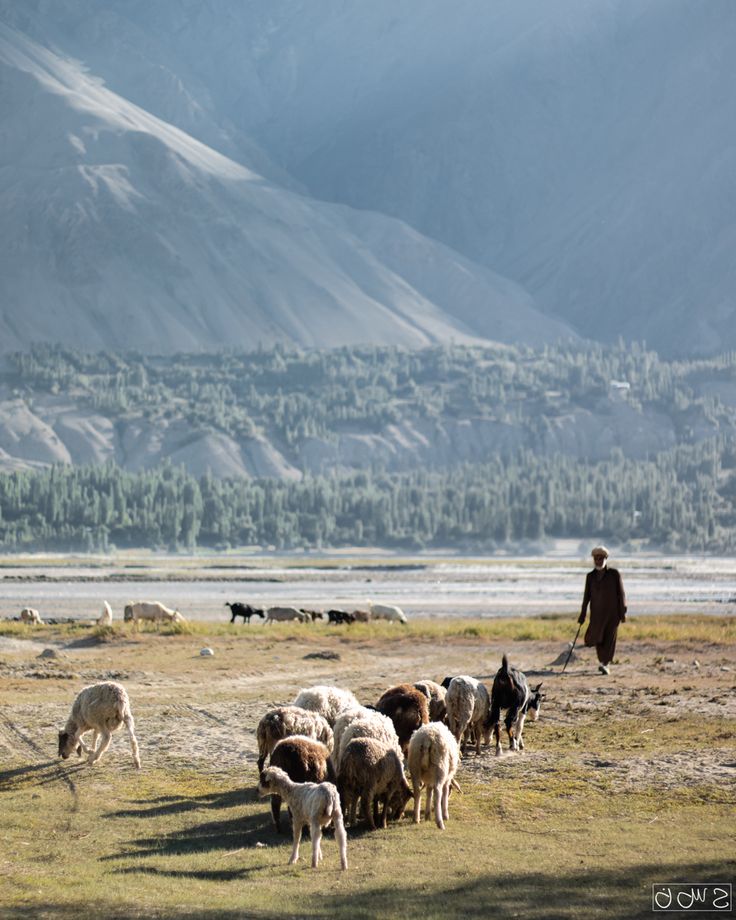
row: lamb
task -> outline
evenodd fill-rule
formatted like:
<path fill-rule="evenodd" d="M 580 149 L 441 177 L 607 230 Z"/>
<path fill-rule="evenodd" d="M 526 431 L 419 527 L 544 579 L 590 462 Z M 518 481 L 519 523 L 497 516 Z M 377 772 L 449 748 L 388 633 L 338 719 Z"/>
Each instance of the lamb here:
<path fill-rule="evenodd" d="M 429 720 L 429 707 L 427 697 L 420 691 L 408 684 L 403 684 L 391 688 L 384 692 L 376 704 L 376 709 L 391 719 L 394 725 L 402 751 L 406 754 L 410 737 L 422 724 L 426 724 Z"/>
<path fill-rule="evenodd" d="M 446 688 L 431 680 L 425 680 L 417 681 L 413 686 L 427 696 L 429 704 L 429 719 L 433 722 L 445 722 L 447 713 L 446 706 Z"/>
<path fill-rule="evenodd" d="M 268 767 L 260 776 L 258 790 L 260 796 L 277 795 L 287 803 L 292 815 L 293 839 L 293 850 L 288 864 L 295 864 L 299 858 L 299 848 L 303 826 L 309 825 L 312 842 L 312 868 L 316 868 L 322 859 L 321 844 L 322 828 L 333 824 L 340 855 L 341 867 L 344 871 L 348 868 L 347 851 L 347 839 L 337 787 L 330 782 L 314 783 L 310 782 L 294 783 L 280 767 Z"/>
<path fill-rule="evenodd" d="M 152 621 L 156 623 L 167 622 L 184 622 L 184 618 L 177 610 L 173 610 L 158 602 L 136 602 L 128 604 L 124 608 L 124 621 L 128 622 L 133 621 L 136 625 L 141 621 Z"/>
<path fill-rule="evenodd" d="M 350 741 L 358 737 L 369 737 L 383 742 L 394 748 L 401 757 L 403 754 L 394 725 L 390 718 L 377 711 L 362 707 L 358 710 L 349 710 L 341 714 L 336 721 L 334 729 L 334 744 L 332 758 L 336 768 L 339 772 L 342 755 Z"/>
<path fill-rule="evenodd" d="M 542 682 L 530 690 L 526 677 L 519 669 L 509 667 L 507 656 L 503 654 L 502 665 L 495 675 L 492 687 L 490 711 L 486 720 L 485 727 L 488 732 L 492 727 L 496 743 L 495 755 L 500 756 L 502 752 L 500 737 L 500 719 L 502 710 L 506 710 L 505 726 L 509 739 L 509 747 L 511 751 L 520 751 L 524 749 L 522 736 L 525 718 L 528 713 L 535 722 L 538 717 L 542 698 L 541 691 Z"/>
<path fill-rule="evenodd" d="M 449 817 L 448 807 L 450 791 L 459 764 L 460 754 L 456 739 L 444 724 L 437 722 L 430 722 L 417 730 L 410 740 L 408 754 L 408 768 L 412 779 L 414 802 L 414 823 L 420 823 L 420 801 L 422 785 L 426 786 L 425 820 L 429 820 L 434 796 L 434 810 L 436 824 L 440 830 L 444 830 L 444 823 Z"/>
<path fill-rule="evenodd" d="M 303 689 L 299 692 L 292 705 L 298 706 L 318 713 L 324 717 L 332 728 L 338 716 L 344 710 L 357 708 L 361 705 L 351 691 L 331 686 L 317 685 L 310 688 Z"/>
<path fill-rule="evenodd" d="M 258 762 L 259 773 L 262 770 L 266 759 L 280 740 L 293 735 L 307 736 L 323 743 L 331 750 L 333 746 L 333 732 L 326 720 L 318 713 L 296 706 L 283 706 L 268 711 L 259 722 L 256 732 L 259 753 Z"/>
<path fill-rule="evenodd" d="M 462 675 L 452 679 L 447 690 L 446 703 L 449 727 L 455 738 L 461 745 L 461 751 L 464 755 L 466 745 L 470 738 L 470 731 L 474 731 L 476 743 L 476 754 L 480 755 L 481 741 L 489 742 L 489 728 L 485 724 L 488 716 L 490 701 L 487 689 L 481 682 L 467 675 Z"/>
<path fill-rule="evenodd" d="M 96 624 L 102 626 L 108 626 L 112 624 L 113 618 L 113 613 L 110 605 L 107 601 L 103 601 L 103 610 L 101 614 L 97 619 Z"/>
<path fill-rule="evenodd" d="M 407 624 L 407 619 L 405 614 L 399 607 L 394 605 L 376 604 L 369 602 L 368 605 L 372 619 L 382 619 L 391 622 L 399 622 L 403 624 Z"/>
<path fill-rule="evenodd" d="M 64 729 L 59 734 L 59 756 L 66 760 L 75 749 L 78 755 L 84 753 L 88 755 L 87 763 L 91 765 L 97 762 L 109 746 L 112 735 L 124 722 L 129 735 L 135 769 L 141 768 L 138 745 L 134 730 L 134 722 L 127 693 L 121 684 L 111 681 L 105 681 L 88 686 L 82 689 L 74 701 L 71 712 Z M 88 748 L 80 738 L 89 730 L 93 731 L 92 747 Z M 98 734 L 101 736 L 99 745 L 95 750 Z"/>
<path fill-rule="evenodd" d="M 20 621 L 26 623 L 33 625 L 43 625 L 43 621 L 38 611 L 33 608 L 23 608 L 20 613 Z"/>
<path fill-rule="evenodd" d="M 336 783 L 336 777 L 330 756 L 330 750 L 325 744 L 312 738 L 301 735 L 295 735 L 279 740 L 271 752 L 269 766 L 282 768 L 291 780 L 298 783 L 309 782 L 320 783 L 324 781 Z M 280 819 L 281 797 L 277 794 L 271 794 L 271 811 L 276 831 L 280 833 Z"/>
<path fill-rule="evenodd" d="M 265 612 L 266 616 L 265 621 L 266 624 L 272 624 L 275 622 L 286 622 L 296 620 L 303 623 L 310 621 L 311 617 L 297 608 L 285 606 L 283 607 L 275 606 L 267 608 Z"/>
<path fill-rule="evenodd" d="M 231 611 L 231 623 L 235 622 L 237 616 L 242 616 L 244 623 L 250 623 L 251 616 L 256 615 L 263 619 L 265 615 L 262 609 L 255 608 L 250 605 L 237 602 L 233 604 L 226 602 L 225 606 L 229 607 Z"/>
<path fill-rule="evenodd" d="M 349 823 L 354 823 L 358 799 L 362 800 L 363 811 L 371 828 L 375 829 L 379 809 L 382 804 L 381 827 L 386 827 L 389 818 L 397 820 L 401 817 L 412 792 L 406 779 L 401 756 L 391 745 L 373 738 L 353 738 L 344 749 L 338 771 L 338 785 Z"/>

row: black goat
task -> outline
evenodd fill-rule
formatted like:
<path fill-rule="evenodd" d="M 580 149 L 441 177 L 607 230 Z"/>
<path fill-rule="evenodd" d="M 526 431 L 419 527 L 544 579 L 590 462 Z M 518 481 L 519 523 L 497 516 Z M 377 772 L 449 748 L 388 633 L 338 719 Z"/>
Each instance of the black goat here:
<path fill-rule="evenodd" d="M 501 755 L 500 726 L 501 712 L 506 709 L 505 725 L 509 740 L 510 750 L 520 751 L 524 749 L 522 734 L 525 719 L 528 713 L 534 721 L 537 718 L 541 707 L 542 695 L 540 691 L 541 683 L 531 690 L 525 676 L 519 669 L 509 667 L 507 656 L 503 654 L 502 665 L 494 677 L 491 694 L 491 704 L 487 721 L 483 727 L 487 732 L 492 726 L 496 742 L 496 755 Z"/>
<path fill-rule="evenodd" d="M 238 602 L 231 604 L 226 602 L 225 606 L 229 607 L 231 611 L 231 623 L 235 623 L 236 617 L 240 616 L 243 617 L 244 622 L 249 623 L 252 616 L 256 615 L 264 619 L 264 611 L 261 609 L 255 608 L 249 605 Z"/>
<path fill-rule="evenodd" d="M 353 614 L 346 611 L 336 610 L 328 610 L 328 622 L 331 623 L 340 624 L 344 623 L 351 624 L 356 620 Z"/>

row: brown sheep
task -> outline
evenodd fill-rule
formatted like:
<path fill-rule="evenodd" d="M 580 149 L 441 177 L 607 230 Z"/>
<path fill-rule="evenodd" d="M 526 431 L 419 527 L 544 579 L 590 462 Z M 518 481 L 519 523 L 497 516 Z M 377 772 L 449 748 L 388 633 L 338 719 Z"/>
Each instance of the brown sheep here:
<path fill-rule="evenodd" d="M 362 800 L 363 812 L 371 828 L 375 830 L 379 809 L 382 804 L 381 826 L 386 827 L 388 819 L 397 820 L 402 816 L 407 803 L 412 796 L 412 791 L 406 779 L 402 762 L 396 750 L 388 744 L 372 738 L 355 738 L 347 744 L 342 755 L 338 778 L 338 785 L 346 819 L 354 823 L 358 799 Z"/>
<path fill-rule="evenodd" d="M 393 721 L 402 751 L 406 755 L 411 736 L 420 726 L 429 722 L 429 704 L 426 695 L 409 684 L 403 684 L 391 688 L 384 692 L 378 701 L 375 708 Z"/>
<path fill-rule="evenodd" d="M 294 783 L 310 782 L 319 783 L 326 781 L 336 784 L 336 776 L 330 758 L 330 752 L 326 745 L 312 738 L 295 734 L 278 742 L 271 753 L 269 766 L 281 768 Z M 280 819 L 281 797 L 274 793 L 271 797 L 271 811 L 276 831 L 280 832 Z"/>

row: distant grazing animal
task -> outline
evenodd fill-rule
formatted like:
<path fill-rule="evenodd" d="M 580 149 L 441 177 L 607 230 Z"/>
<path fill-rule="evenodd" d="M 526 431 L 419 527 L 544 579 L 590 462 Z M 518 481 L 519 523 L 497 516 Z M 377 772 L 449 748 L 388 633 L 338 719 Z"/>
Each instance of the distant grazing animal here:
<path fill-rule="evenodd" d="M 476 755 L 480 754 L 482 740 L 488 743 L 488 729 L 485 725 L 488 716 L 490 701 L 487 689 L 481 682 L 467 675 L 460 675 L 450 680 L 445 699 L 449 728 L 461 747 L 461 751 L 464 755 L 467 743 L 471 741 L 471 732 L 475 735 Z"/>
<path fill-rule="evenodd" d="M 496 674 L 492 685 L 490 710 L 484 728 L 488 730 L 493 729 L 496 745 L 496 755 L 501 755 L 500 726 L 501 711 L 506 710 L 505 724 L 511 751 L 520 751 L 524 749 L 522 734 L 525 718 L 528 713 L 534 721 L 538 718 L 542 702 L 541 681 L 535 688 L 530 689 L 525 675 L 518 669 L 509 667 L 507 656 L 504 653 L 501 667 Z"/>
<path fill-rule="evenodd" d="M 324 619 L 324 615 L 321 611 L 317 611 L 303 608 L 300 608 L 300 612 L 307 615 L 307 616 L 311 617 L 312 622 L 314 622 L 318 619 Z"/>
<path fill-rule="evenodd" d="M 20 613 L 20 621 L 33 625 L 43 625 L 43 621 L 38 611 L 33 608 L 23 608 Z"/>
<path fill-rule="evenodd" d="M 259 754 L 258 761 L 258 770 L 262 770 L 266 759 L 279 741 L 287 737 L 297 735 L 311 737 L 323 743 L 331 750 L 333 745 L 333 731 L 327 721 L 320 713 L 293 705 L 273 708 L 262 717 L 257 727 L 256 734 Z"/>
<path fill-rule="evenodd" d="M 399 622 L 403 624 L 407 624 L 407 618 L 403 611 L 398 607 L 394 605 L 376 604 L 370 602 L 368 604 L 372 619 L 382 619 L 391 622 Z"/>
<path fill-rule="evenodd" d="M 266 616 L 265 621 L 266 624 L 271 624 L 275 622 L 286 622 L 296 620 L 303 623 L 311 620 L 309 615 L 294 607 L 285 607 L 275 606 L 267 608 L 265 612 Z"/>
<path fill-rule="evenodd" d="M 420 691 L 408 684 L 403 684 L 388 689 L 381 696 L 376 704 L 376 709 L 391 719 L 394 725 L 402 751 L 406 754 L 411 735 L 422 725 L 429 721 L 429 703 L 427 697 Z"/>
<path fill-rule="evenodd" d="M 75 699 L 72 708 L 71 713 L 63 731 L 59 732 L 59 756 L 66 760 L 75 750 L 78 755 L 87 754 L 87 762 L 91 765 L 97 762 L 109 746 L 113 733 L 125 723 L 130 739 L 134 764 L 138 770 L 141 766 L 137 740 L 134 731 L 134 722 L 126 689 L 120 684 L 111 680 L 91 685 L 82 689 Z M 81 739 L 87 731 L 93 731 L 92 745 L 88 748 Z M 100 735 L 99 747 L 95 746 Z"/>
<path fill-rule="evenodd" d="M 156 623 L 167 622 L 183 622 L 184 618 L 178 611 L 168 608 L 160 602 L 137 602 L 126 605 L 124 609 L 124 621 L 131 621 L 137 624 L 139 621 L 151 621 Z"/>
<path fill-rule="evenodd" d="M 96 621 L 97 625 L 108 626 L 112 624 L 113 620 L 113 613 L 110 605 L 107 601 L 103 601 L 103 611 Z"/>
<path fill-rule="evenodd" d="M 255 608 L 249 605 L 238 602 L 232 604 L 226 602 L 225 606 L 229 607 L 231 611 L 231 618 L 230 622 L 233 624 L 238 616 L 242 617 L 245 623 L 249 623 L 252 616 L 256 615 L 263 619 L 265 615 L 262 609 Z"/>
<path fill-rule="evenodd" d="M 450 791 L 459 764 L 460 756 L 456 739 L 445 725 L 437 722 L 431 722 L 420 727 L 411 737 L 408 752 L 408 767 L 412 779 L 414 799 L 414 821 L 419 824 L 420 816 L 420 799 L 422 786 L 426 787 L 426 797 L 425 820 L 429 820 L 433 797 L 435 820 L 438 828 L 444 831 L 444 821 L 448 820 L 449 812 L 448 807 Z"/>
<path fill-rule="evenodd" d="M 282 768 L 292 781 L 299 783 L 307 782 L 320 783 L 326 781 L 336 784 L 336 776 L 330 756 L 330 751 L 326 745 L 313 738 L 300 735 L 293 735 L 278 742 L 271 753 L 269 766 Z M 281 798 L 276 794 L 271 795 L 271 811 L 276 830 L 280 833 L 280 818 Z"/>
<path fill-rule="evenodd" d="M 344 624 L 342 623 L 352 624 L 355 619 L 354 615 L 346 611 L 333 609 L 328 611 L 328 622 L 336 624 Z"/>
<path fill-rule="evenodd" d="M 369 610 L 355 610 L 351 612 L 355 622 L 369 622 L 371 619 L 371 614 Z"/>
<path fill-rule="evenodd" d="M 299 848 L 303 826 L 309 825 L 312 844 L 312 868 L 316 868 L 322 859 L 321 844 L 322 828 L 332 824 L 335 829 L 335 838 L 338 844 L 341 866 L 344 871 L 348 868 L 347 850 L 347 841 L 339 795 L 336 786 L 328 782 L 316 783 L 308 782 L 295 784 L 280 767 L 269 767 L 260 774 L 258 789 L 259 796 L 277 795 L 287 803 L 292 815 L 293 847 L 289 864 L 295 864 L 299 858 Z"/>

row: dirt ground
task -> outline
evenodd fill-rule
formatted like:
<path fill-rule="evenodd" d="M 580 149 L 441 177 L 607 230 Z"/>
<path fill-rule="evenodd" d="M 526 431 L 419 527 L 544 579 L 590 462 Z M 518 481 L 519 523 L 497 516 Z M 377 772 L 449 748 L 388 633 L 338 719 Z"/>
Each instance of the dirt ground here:
<path fill-rule="evenodd" d="M 556 759 L 558 743 L 568 741 L 568 755 L 620 782 L 673 787 L 693 781 L 720 783 L 736 782 L 736 664 L 732 649 L 715 644 L 694 648 L 691 643 L 653 642 L 620 645 L 618 662 L 608 677 L 599 674 L 593 650 L 582 649 L 563 676 L 560 665 L 550 665 L 561 653 L 560 643 L 526 641 L 499 645 L 459 639 L 441 644 L 400 638 L 352 642 L 348 636 L 325 633 L 324 641 L 302 643 L 297 636 L 276 640 L 243 626 L 228 637 L 207 638 L 215 656 L 201 657 L 202 638 L 148 634 L 120 642 L 84 646 L 84 640 L 54 643 L 0 638 L 0 750 L 34 758 L 54 756 L 55 730 L 63 725 L 75 693 L 85 684 L 108 678 L 124 682 L 132 699 L 143 762 L 162 766 L 173 760 L 214 774 L 253 769 L 256 758 L 255 726 L 269 706 L 290 702 L 301 687 L 330 682 L 351 689 L 362 702 L 373 703 L 386 687 L 400 682 L 468 673 L 490 683 L 504 650 L 534 685 L 542 680 L 546 698 L 538 724 L 526 721 L 526 753 L 497 758 L 490 752 L 465 757 L 460 773 L 524 776 L 549 769 Z M 704 717 L 714 726 L 702 732 L 696 757 L 683 734 L 683 749 L 661 753 L 662 735 L 677 735 L 677 723 L 688 724 Z M 607 756 L 586 750 L 580 736 L 608 735 Z M 116 734 L 109 756 L 125 757 L 126 739 Z M 56 657 L 39 657 L 45 648 L 52 648 Z"/>

